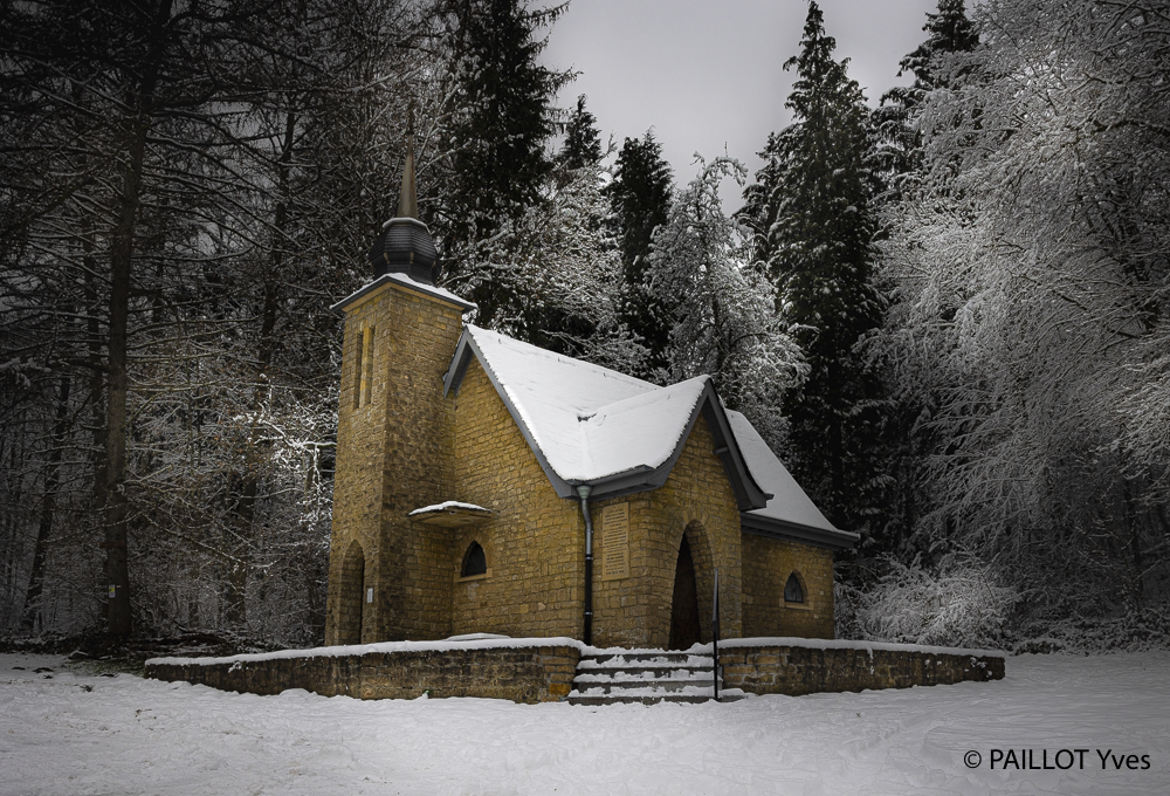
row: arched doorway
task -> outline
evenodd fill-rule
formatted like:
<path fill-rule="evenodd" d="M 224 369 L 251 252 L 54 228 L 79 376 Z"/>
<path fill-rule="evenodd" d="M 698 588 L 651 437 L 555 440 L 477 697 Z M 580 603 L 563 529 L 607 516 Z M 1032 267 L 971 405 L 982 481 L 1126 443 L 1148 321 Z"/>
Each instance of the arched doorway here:
<path fill-rule="evenodd" d="M 365 602 L 364 568 L 364 553 L 358 541 L 352 541 L 343 560 L 341 572 L 341 588 L 338 623 L 337 644 L 361 644 L 363 610 Z"/>
<path fill-rule="evenodd" d="M 700 641 L 700 617 L 698 601 L 698 593 L 694 561 L 686 534 L 684 534 L 680 544 L 674 580 L 669 649 L 685 649 Z"/>

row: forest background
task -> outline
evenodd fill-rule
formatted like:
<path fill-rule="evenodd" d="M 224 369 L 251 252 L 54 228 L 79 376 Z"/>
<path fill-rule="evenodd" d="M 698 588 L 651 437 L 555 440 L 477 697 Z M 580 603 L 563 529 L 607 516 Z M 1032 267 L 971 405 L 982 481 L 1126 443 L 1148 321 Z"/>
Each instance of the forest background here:
<path fill-rule="evenodd" d="M 417 156 L 421 211 L 442 253 L 442 284 L 479 304 L 475 323 L 662 383 L 710 372 L 728 406 L 745 411 L 836 525 L 863 533 L 861 545 L 838 561 L 838 633 L 908 641 L 1077 649 L 1163 643 L 1170 637 L 1170 5 L 1158 0 L 988 0 L 968 11 L 961 0 L 944 0 L 925 20 L 923 43 L 900 66 L 914 81 L 867 105 L 814 2 L 790 57 L 792 123 L 763 140 L 756 174 L 726 155 L 696 160 L 696 174 L 677 183 L 652 132 L 607 147 L 584 97 L 567 110 L 553 100 L 573 75 L 543 66 L 539 55 L 565 8 L 512 0 L 154 0 L 94 2 L 3 0 L 0 16 L 0 633 L 130 636 L 211 630 L 257 644 L 313 644 L 322 641 L 341 326 L 328 307 L 370 278 L 365 252 L 394 208 L 407 140 Z M 727 215 L 718 194 L 729 177 L 743 185 L 743 207 Z"/>

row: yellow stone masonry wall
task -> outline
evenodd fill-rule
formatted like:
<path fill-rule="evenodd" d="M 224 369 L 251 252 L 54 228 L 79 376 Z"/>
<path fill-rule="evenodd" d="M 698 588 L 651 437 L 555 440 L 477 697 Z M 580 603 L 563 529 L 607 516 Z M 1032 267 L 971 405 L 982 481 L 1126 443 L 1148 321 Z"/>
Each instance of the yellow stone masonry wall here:
<path fill-rule="evenodd" d="M 344 614 L 353 610 L 346 590 L 354 588 L 341 577 L 341 560 L 352 539 L 360 542 L 365 558 L 365 587 L 375 587 L 374 604 L 363 604 L 361 641 L 445 637 L 450 629 L 450 581 L 438 575 L 451 555 L 451 538 L 440 529 L 415 529 L 406 515 L 411 509 L 450 499 L 453 406 L 442 395 L 442 380 L 463 325 L 458 305 L 387 283 L 347 308 L 339 405 L 338 456 L 335 483 L 326 643 L 339 643 Z M 360 389 L 359 364 L 369 372 L 368 403 L 356 394 Z M 373 328 L 372 347 L 363 352 L 363 329 Z"/>
<path fill-rule="evenodd" d="M 594 519 L 601 517 L 606 506 L 625 501 L 629 504 L 629 536 L 630 578 L 614 580 L 596 579 L 594 587 L 594 645 L 667 647 L 670 637 L 673 588 L 679 548 L 686 531 L 695 564 L 702 641 L 709 641 L 714 566 L 721 570 L 721 631 L 724 638 L 740 634 L 740 524 L 736 501 L 705 420 L 699 416 L 670 476 L 661 489 L 598 502 L 593 509 Z M 596 561 L 604 554 L 606 528 L 602 521 L 596 529 L 602 548 L 595 548 Z"/>
<path fill-rule="evenodd" d="M 474 503 L 497 512 L 491 520 L 475 528 L 458 530 L 452 557 L 443 571 L 453 595 L 453 633 L 494 632 L 517 636 L 582 636 L 584 526 L 577 503 L 557 496 L 542 468 L 477 360 L 472 359 L 454 401 L 456 418 L 455 447 L 456 499 Z M 458 578 L 463 556 L 471 541 L 478 541 L 485 551 L 488 574 L 465 579 Z"/>
<path fill-rule="evenodd" d="M 745 533 L 743 539 L 743 636 L 797 636 L 815 638 L 830 638 L 834 637 L 833 574 L 833 555 L 831 550 L 797 542 L 776 539 Z M 787 604 L 784 599 L 784 587 L 790 574 L 796 571 L 805 588 L 805 602 L 801 604 Z"/>

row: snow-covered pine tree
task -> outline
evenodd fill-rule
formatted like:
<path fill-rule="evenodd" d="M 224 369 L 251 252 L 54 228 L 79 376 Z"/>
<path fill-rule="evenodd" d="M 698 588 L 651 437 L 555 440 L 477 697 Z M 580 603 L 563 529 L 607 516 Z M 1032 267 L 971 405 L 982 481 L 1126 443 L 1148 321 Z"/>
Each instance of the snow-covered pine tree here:
<path fill-rule="evenodd" d="M 669 343 L 669 312 L 663 302 L 669 298 L 653 292 L 645 280 L 654 229 L 665 221 L 671 201 L 672 179 L 670 167 L 663 158 L 661 144 L 654 139 L 652 131 L 648 130 L 642 138 L 626 138 L 618 155 L 613 181 L 607 189 L 612 209 L 612 226 L 619 243 L 622 269 L 622 293 L 620 318 L 643 341 L 650 354 L 644 370 L 637 375 L 650 377 L 655 370 L 665 370 L 668 365 L 666 350 Z"/>
<path fill-rule="evenodd" d="M 448 0 L 453 26 L 452 88 L 448 112 L 450 120 L 443 133 L 450 182 L 442 190 L 443 199 L 434 228 L 446 267 L 446 280 L 456 286 L 467 284 L 462 295 L 480 305 L 480 323 L 490 324 L 498 304 L 505 299 L 488 276 L 480 248 L 500 234 L 506 223 L 518 220 L 527 209 L 537 204 L 553 166 L 545 147 L 556 126 L 552 103 L 557 91 L 569 78 L 569 73 L 550 70 L 538 60 L 547 40 L 538 37 L 538 31 L 554 23 L 566 5 L 533 10 L 526 0 Z"/>
<path fill-rule="evenodd" d="M 574 110 L 571 114 L 565 128 L 565 140 L 557 159 L 560 167 L 565 170 L 572 171 L 588 166 L 595 166 L 601 161 L 603 153 L 599 133 L 596 126 L 596 117 L 586 107 L 586 95 L 580 94 Z"/>
<path fill-rule="evenodd" d="M 805 369 L 800 351 L 774 312 L 774 290 L 764 275 L 748 265 L 746 239 L 736 222 L 724 214 L 718 188 L 724 179 L 733 178 L 742 185 L 747 171 L 739 161 L 722 157 L 708 163 L 699 158 L 699 174 L 677 195 L 664 224 L 655 229 L 646 280 L 653 295 L 674 297 L 670 306 L 667 380 L 674 382 L 704 374 L 713 376 L 728 407 L 744 412 L 769 443 L 778 447 L 784 439 L 786 423 L 780 408 L 785 392 L 801 383 Z"/>
<path fill-rule="evenodd" d="M 895 87 L 883 95 L 880 107 L 874 111 L 872 119 L 875 168 L 884 188 L 895 197 L 900 193 L 903 176 L 917 168 L 921 159 L 921 135 L 913 118 L 914 112 L 926 94 L 934 89 L 951 87 L 964 76 L 963 70 L 939 71 L 940 60 L 948 54 L 971 51 L 978 43 L 978 33 L 966 13 L 964 0 L 939 0 L 937 13 L 927 13 L 927 22 L 922 28 L 929 36 L 915 49 L 900 61 L 899 77 L 909 71 L 915 77 L 911 85 Z"/>
<path fill-rule="evenodd" d="M 822 11 L 811 1 L 798 54 L 784 63 L 785 69 L 796 68 L 797 77 L 785 105 L 794 113 L 794 124 L 769 137 L 756 183 L 745 192 L 746 205 L 741 215 L 753 232 L 753 256 L 777 286 L 777 310 L 806 355 L 811 372 L 802 390 L 792 393 L 785 407 L 792 425 L 790 461 L 797 476 L 835 523 L 851 528 L 862 527 L 866 487 L 871 477 L 865 459 L 877 390 L 853 350 L 859 339 L 880 322 L 881 300 L 871 281 L 873 222 L 870 211 L 870 177 L 866 162 L 868 116 L 860 86 L 847 76 L 847 60 L 834 60 L 835 40 L 825 32 Z"/>

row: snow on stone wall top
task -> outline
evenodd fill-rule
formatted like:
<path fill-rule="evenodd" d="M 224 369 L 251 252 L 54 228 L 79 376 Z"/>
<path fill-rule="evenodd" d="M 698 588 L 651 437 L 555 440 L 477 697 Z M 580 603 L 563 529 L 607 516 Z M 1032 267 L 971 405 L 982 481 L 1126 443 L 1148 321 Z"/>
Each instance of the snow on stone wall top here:
<path fill-rule="evenodd" d="M 154 658 L 146 661 L 144 665 L 211 665 L 245 663 L 271 660 L 316 657 L 337 657 L 360 656 L 373 653 L 388 653 L 437 652 L 476 649 L 521 649 L 543 647 L 571 647 L 582 651 L 586 646 L 580 641 L 566 637 L 513 638 L 497 636 L 471 638 L 465 637 L 431 641 L 399 641 L 352 645 L 339 645 L 300 649 L 285 649 L 261 653 L 246 653 L 223 657 L 201 657 L 195 658 L 173 657 Z M 482 634 L 468 634 L 478 636 Z"/>
<path fill-rule="evenodd" d="M 1006 658 L 1007 653 L 999 650 L 977 649 L 852 639 L 824 639 L 797 637 L 750 637 L 730 639 L 718 642 L 720 649 L 727 649 L 751 647 L 796 647 L 812 649 L 853 649 L 871 652 L 876 650 L 895 652 L 909 652 L 939 655 Z M 692 646 L 691 651 L 703 651 L 710 652 L 712 644 Z"/>
<path fill-rule="evenodd" d="M 592 647 L 569 637 L 543 637 L 513 638 L 491 634 L 468 634 L 442 640 L 382 642 L 356 645 L 340 645 L 301 649 L 287 649 L 261 653 L 248 653 L 222 657 L 169 657 L 148 659 L 146 665 L 214 665 L 312 657 L 336 657 L 359 656 L 372 653 L 401 653 L 482 649 L 522 649 L 540 647 L 571 647 L 587 655 L 608 654 L 644 654 L 685 652 L 694 655 L 711 655 L 713 645 L 698 643 L 686 650 L 668 650 L 657 648 Z M 794 647 L 818 649 L 854 649 L 871 652 L 876 650 L 979 657 L 1007 657 L 1003 651 L 846 639 L 818 639 L 798 637 L 750 637 L 726 639 L 719 642 L 720 649 L 752 647 Z"/>

